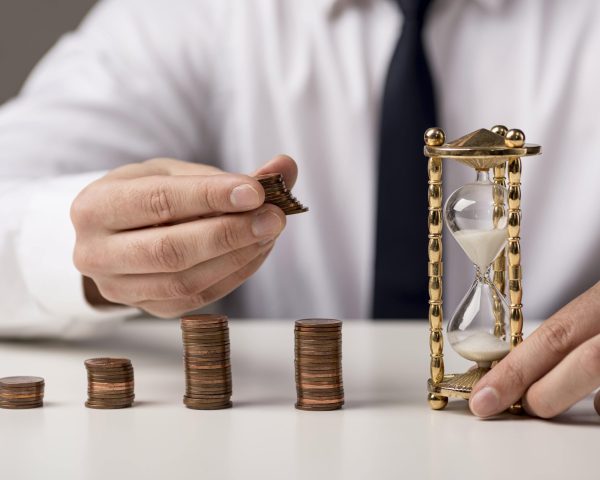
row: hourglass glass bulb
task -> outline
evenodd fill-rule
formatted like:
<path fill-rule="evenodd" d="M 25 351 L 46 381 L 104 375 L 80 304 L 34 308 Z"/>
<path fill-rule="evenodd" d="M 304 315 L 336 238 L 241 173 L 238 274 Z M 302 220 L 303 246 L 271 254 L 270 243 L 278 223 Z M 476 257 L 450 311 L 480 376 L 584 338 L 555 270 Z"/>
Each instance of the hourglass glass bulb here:
<path fill-rule="evenodd" d="M 453 236 L 476 267 L 476 279 L 457 309 L 448 325 L 448 339 L 453 348 L 463 357 L 477 362 L 480 367 L 488 368 L 491 363 L 504 357 L 509 352 L 509 345 L 504 331 L 508 320 L 508 306 L 504 298 L 489 279 L 489 271 L 492 263 L 505 246 L 507 238 L 507 221 L 505 205 L 508 191 L 503 187 L 489 181 L 488 171 L 477 171 L 477 182 L 464 185 L 450 195 L 445 206 L 446 223 Z"/>

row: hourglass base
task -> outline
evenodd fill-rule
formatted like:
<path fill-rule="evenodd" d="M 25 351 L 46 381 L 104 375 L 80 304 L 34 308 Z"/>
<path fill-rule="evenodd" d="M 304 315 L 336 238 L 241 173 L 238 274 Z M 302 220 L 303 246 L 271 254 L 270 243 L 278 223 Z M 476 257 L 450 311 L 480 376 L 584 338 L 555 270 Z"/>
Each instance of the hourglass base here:
<path fill-rule="evenodd" d="M 432 394 L 438 397 L 454 397 L 458 398 L 469 399 L 473 386 L 491 369 L 483 367 L 478 367 L 461 374 L 449 374 L 444 376 L 443 381 L 434 386 L 430 378 L 428 381 L 428 392 L 431 396 Z"/>

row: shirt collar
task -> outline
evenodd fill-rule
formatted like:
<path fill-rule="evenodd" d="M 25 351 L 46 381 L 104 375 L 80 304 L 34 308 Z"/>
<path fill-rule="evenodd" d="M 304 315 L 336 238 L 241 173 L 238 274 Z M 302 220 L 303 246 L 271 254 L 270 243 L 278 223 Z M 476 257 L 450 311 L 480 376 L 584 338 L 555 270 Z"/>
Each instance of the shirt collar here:
<path fill-rule="evenodd" d="M 365 4 L 377 1 L 394 1 L 392 0 L 319 0 L 324 13 L 325 14 L 330 17 L 335 17 L 341 13 L 348 7 L 355 5 Z M 505 0 L 472 0 L 488 10 L 497 10 L 507 1 Z M 440 2 L 444 0 L 436 0 Z"/>

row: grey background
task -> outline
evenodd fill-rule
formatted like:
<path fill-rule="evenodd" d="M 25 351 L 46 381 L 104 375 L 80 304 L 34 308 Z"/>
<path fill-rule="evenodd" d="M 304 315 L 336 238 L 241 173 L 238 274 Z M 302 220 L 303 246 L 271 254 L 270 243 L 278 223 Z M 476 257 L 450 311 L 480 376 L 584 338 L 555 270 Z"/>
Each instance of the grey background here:
<path fill-rule="evenodd" d="M 85 14 L 97 0 L 0 0 L 0 104 L 17 94 L 26 77 L 37 62 L 62 34 L 76 27 Z"/>

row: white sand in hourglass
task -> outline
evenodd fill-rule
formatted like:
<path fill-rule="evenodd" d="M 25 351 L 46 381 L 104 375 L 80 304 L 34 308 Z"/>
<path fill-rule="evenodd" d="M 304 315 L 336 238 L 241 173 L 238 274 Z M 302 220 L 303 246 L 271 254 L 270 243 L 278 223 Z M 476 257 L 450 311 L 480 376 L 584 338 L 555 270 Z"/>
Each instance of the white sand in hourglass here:
<path fill-rule="evenodd" d="M 462 331 L 459 330 L 448 333 L 448 338 L 454 350 L 464 358 L 477 362 L 482 366 L 501 359 L 508 354 L 510 348 L 509 343 L 485 331 Z"/>
<path fill-rule="evenodd" d="M 472 262 L 484 273 L 488 267 L 498 254 L 507 239 L 506 229 L 480 230 L 470 229 L 453 232 L 454 237 Z"/>

